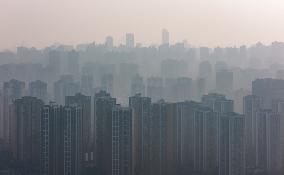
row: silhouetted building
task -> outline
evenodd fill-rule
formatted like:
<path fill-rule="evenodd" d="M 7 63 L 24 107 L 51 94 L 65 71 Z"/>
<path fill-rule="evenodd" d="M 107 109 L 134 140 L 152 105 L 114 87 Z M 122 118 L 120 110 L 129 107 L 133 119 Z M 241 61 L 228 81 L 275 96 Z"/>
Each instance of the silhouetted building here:
<path fill-rule="evenodd" d="M 111 94 L 112 96 L 113 92 L 113 88 L 114 84 L 113 75 L 111 74 L 104 74 L 101 79 L 101 83 L 102 89 Z"/>
<path fill-rule="evenodd" d="M 11 140 L 10 149 L 12 149 L 13 155 L 18 162 L 21 162 L 22 165 L 27 164 L 33 168 L 39 171 L 40 167 L 40 126 L 41 120 L 40 116 L 41 114 L 41 110 L 44 104 L 42 101 L 34 97 L 27 96 L 20 99 L 14 101 L 14 113 L 11 117 L 10 130 L 11 136 Z"/>
<path fill-rule="evenodd" d="M 106 47 L 110 49 L 113 48 L 113 37 L 109 36 L 107 36 L 105 40 L 105 43 Z"/>
<path fill-rule="evenodd" d="M 142 94 L 140 95 L 145 96 L 145 85 L 143 79 L 143 77 L 140 77 L 138 74 L 132 78 L 131 83 L 131 96 L 134 96 L 136 94 Z"/>
<path fill-rule="evenodd" d="M 233 87 L 234 79 L 233 72 L 226 70 L 221 70 L 216 72 L 216 90 L 218 93 L 225 94 L 227 96 L 231 97 L 234 90 L 234 85 Z"/>
<path fill-rule="evenodd" d="M 7 145 L 10 143 L 11 135 L 10 131 L 11 121 L 13 113 L 13 107 L 12 105 L 15 100 L 20 98 L 25 95 L 24 94 L 25 84 L 26 83 L 16 80 L 13 79 L 8 82 L 4 82 L 3 89 L 3 116 L 2 114 L 3 120 L 2 118 L 3 123 L 1 125 L 2 133 L 4 141 Z"/>
<path fill-rule="evenodd" d="M 276 171 L 280 169 L 280 162 L 281 158 L 280 149 L 280 115 L 276 113 L 272 112 L 272 110 L 259 110 L 256 114 L 256 123 L 257 127 L 256 142 L 256 167 L 263 170 L 271 173 Z"/>
<path fill-rule="evenodd" d="M 177 161 L 177 144 L 178 138 L 176 137 L 178 133 L 177 127 L 177 123 L 175 115 L 175 104 L 166 103 L 161 100 L 152 105 L 152 117 L 151 138 L 151 155 L 152 157 L 151 162 L 150 175 L 165 175 L 176 174 L 178 166 Z"/>
<path fill-rule="evenodd" d="M 245 175 L 245 121 L 244 116 L 234 113 L 224 113 L 220 115 L 219 132 L 219 175 Z"/>
<path fill-rule="evenodd" d="M 134 48 L 135 42 L 134 38 L 134 34 L 132 33 L 127 33 L 126 36 L 126 47 L 129 48 Z"/>
<path fill-rule="evenodd" d="M 81 88 L 80 86 L 81 91 L 79 91 L 85 95 L 92 95 L 93 86 L 94 82 L 93 76 L 91 75 L 85 74 L 87 75 L 82 75 L 81 78 Z"/>
<path fill-rule="evenodd" d="M 67 96 L 72 96 L 79 92 L 80 88 L 78 84 L 73 81 L 73 77 L 70 75 L 65 75 L 67 76 L 62 76 L 61 79 L 54 83 L 54 94 L 56 103 L 60 105 L 64 105 L 66 95 Z"/>
<path fill-rule="evenodd" d="M 245 122 L 246 146 L 246 167 L 248 171 L 256 168 L 257 166 L 257 135 L 258 131 L 257 118 L 257 113 L 262 107 L 262 101 L 261 97 L 256 96 L 252 95 L 247 95 L 249 96 L 244 97 L 243 102 L 243 112 L 245 116 Z"/>
<path fill-rule="evenodd" d="M 150 150 L 151 148 L 151 139 L 150 141 L 151 136 L 150 132 L 151 126 L 151 99 L 148 97 L 144 97 L 140 95 L 142 94 L 136 94 L 136 95 L 129 98 L 129 106 L 132 110 L 133 130 L 133 174 L 149 174 L 150 169 L 151 165 L 150 166 L 151 154 Z"/>
<path fill-rule="evenodd" d="M 80 175 L 81 171 L 83 158 L 82 145 L 82 109 L 76 106 L 72 106 L 64 107 L 51 104 L 43 107 L 41 118 L 41 168 L 42 174 L 47 175 Z"/>
<path fill-rule="evenodd" d="M 73 77 L 77 78 L 79 75 L 79 53 L 74 50 L 67 52 L 67 71 L 69 75 L 73 75 Z"/>
<path fill-rule="evenodd" d="M 46 83 L 39 80 L 32 82 L 29 84 L 29 95 L 33 97 L 35 97 L 42 100 L 45 103 L 47 103 L 48 99 L 47 89 L 47 85 Z"/>
<path fill-rule="evenodd" d="M 223 95 L 219 94 L 214 94 L 215 93 L 211 94 L 205 95 L 202 97 L 202 103 L 210 108 L 215 112 L 223 113 L 234 112 L 234 101 L 226 99 L 227 98 Z"/>
<path fill-rule="evenodd" d="M 116 104 L 116 99 L 111 97 L 110 94 L 109 94 L 104 91 L 100 91 L 99 93 L 95 94 L 94 101 L 94 108 L 95 130 L 95 162 L 97 166 L 98 170 L 99 173 L 107 175 L 112 175 L 112 110 L 113 108 Z"/>
<path fill-rule="evenodd" d="M 91 96 L 86 96 L 80 93 L 78 93 L 73 96 L 66 96 L 65 99 L 65 105 L 68 106 L 78 106 L 82 108 L 82 137 L 83 135 L 82 142 L 82 148 L 84 153 L 88 152 L 88 149 L 94 144 L 93 139 L 92 121 L 94 121 L 91 118 Z"/>
<path fill-rule="evenodd" d="M 169 33 L 167 29 L 163 29 L 162 32 L 162 45 L 169 45 L 170 41 L 169 43 Z"/>
<path fill-rule="evenodd" d="M 105 138 L 107 139 L 111 139 L 111 149 L 107 151 L 111 152 L 111 175 L 132 175 L 132 163 L 133 165 L 132 156 L 132 112 L 130 108 L 124 107 L 119 106 L 121 105 L 117 105 L 113 107 L 112 112 L 111 120 L 112 124 L 111 133 L 111 138 Z"/>
<path fill-rule="evenodd" d="M 264 79 L 258 79 L 252 82 L 252 94 L 263 98 L 263 105 L 264 109 L 271 109 L 272 107 L 272 102 L 276 100 L 283 99 L 284 99 L 284 80 L 278 79 L 271 79 L 268 78 Z"/>
<path fill-rule="evenodd" d="M 147 97 L 150 97 L 151 98 L 153 102 L 157 102 L 158 100 L 162 99 L 164 94 L 163 91 L 164 87 L 163 89 L 163 79 L 158 77 L 151 77 L 147 79 Z"/>

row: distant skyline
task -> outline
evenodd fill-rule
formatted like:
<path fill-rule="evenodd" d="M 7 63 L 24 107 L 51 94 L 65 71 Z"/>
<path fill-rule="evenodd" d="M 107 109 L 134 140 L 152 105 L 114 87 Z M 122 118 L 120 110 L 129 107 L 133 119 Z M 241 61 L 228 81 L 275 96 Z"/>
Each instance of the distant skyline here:
<path fill-rule="evenodd" d="M 52 0 L 1 0 L 0 9 L 0 50 L 7 49 L 12 49 L 18 46 L 32 46 L 41 48 L 58 42 L 64 44 L 76 45 L 82 43 L 89 43 L 95 41 L 102 44 L 107 36 L 113 36 L 115 45 L 125 42 L 125 33 L 134 33 L 135 37 L 135 41 L 144 45 L 161 44 L 161 35 L 163 27 L 170 32 L 170 43 L 180 42 L 186 40 L 191 44 L 195 46 L 207 46 L 211 47 L 220 46 L 238 46 L 243 44 L 250 45 L 259 41 L 266 44 L 276 41 L 284 41 L 284 25 L 283 21 L 284 11 L 284 0 L 164 0 Z"/>

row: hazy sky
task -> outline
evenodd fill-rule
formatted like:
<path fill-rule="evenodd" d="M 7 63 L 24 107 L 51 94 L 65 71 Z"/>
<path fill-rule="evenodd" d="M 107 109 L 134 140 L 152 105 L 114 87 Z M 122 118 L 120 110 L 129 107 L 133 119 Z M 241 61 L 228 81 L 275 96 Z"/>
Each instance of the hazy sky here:
<path fill-rule="evenodd" d="M 216 46 L 250 44 L 260 41 L 267 43 L 277 40 L 284 41 L 284 0 L 0 0 L 0 49 L 11 48 L 22 45 L 42 47 L 56 42 L 60 42 L 66 44 L 75 44 L 95 41 L 102 43 L 107 35 L 112 35 L 116 44 L 124 41 L 124 34 L 127 32 L 134 32 L 136 41 L 148 44 L 161 42 L 161 32 L 162 28 L 167 28 L 170 33 L 171 42 L 181 41 L 185 39 L 190 43 L 197 46 L 205 45 L 210 46 Z"/>

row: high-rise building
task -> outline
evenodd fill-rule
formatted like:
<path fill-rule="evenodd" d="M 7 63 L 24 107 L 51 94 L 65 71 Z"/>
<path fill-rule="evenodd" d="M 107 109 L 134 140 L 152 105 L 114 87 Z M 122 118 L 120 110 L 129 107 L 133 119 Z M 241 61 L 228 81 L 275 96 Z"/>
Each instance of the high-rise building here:
<path fill-rule="evenodd" d="M 252 94 L 263 98 L 263 107 L 266 109 L 271 109 L 272 107 L 272 102 L 276 100 L 284 99 L 284 80 L 278 79 L 273 79 L 267 78 L 265 79 L 258 79 L 252 82 Z"/>
<path fill-rule="evenodd" d="M 94 109 L 95 131 L 95 160 L 98 170 L 98 172 L 105 174 L 111 175 L 112 173 L 112 110 L 113 108 L 116 104 L 116 99 L 111 97 L 110 94 L 104 91 L 100 91 L 99 93 L 95 94 L 94 101 Z"/>
<path fill-rule="evenodd" d="M 248 172 L 256 168 L 257 154 L 257 148 L 256 150 L 257 144 L 257 135 L 258 131 L 257 120 L 257 113 L 262 107 L 262 101 L 261 97 L 255 96 L 253 95 L 249 95 L 244 97 L 243 102 L 243 113 L 245 117 L 245 124 L 246 144 L 246 167 Z"/>
<path fill-rule="evenodd" d="M 88 74 L 83 74 L 81 77 L 81 88 L 80 86 L 81 92 L 85 95 L 92 95 L 93 86 L 94 82 L 94 79 L 92 75 Z"/>
<path fill-rule="evenodd" d="M 137 75 L 132 78 L 131 83 L 131 96 L 134 96 L 136 94 L 142 94 L 140 95 L 145 96 L 145 85 L 143 79 L 143 77 L 142 77 L 137 74 Z"/>
<path fill-rule="evenodd" d="M 218 120 L 219 122 L 217 113 L 202 104 L 194 102 L 181 102 L 176 104 L 176 114 L 177 128 L 178 134 L 176 135 L 178 142 L 177 150 L 178 163 L 183 172 L 180 173 L 186 173 L 190 172 L 203 173 L 213 174 L 218 172 Z"/>
<path fill-rule="evenodd" d="M 4 101 L 2 89 L 0 89 L 0 124 L 1 122 L 0 127 L 0 137 L 2 142 L 5 142 L 3 140 L 4 136 L 3 133 L 4 135 L 3 130 L 3 121 L 4 123 L 3 113 Z"/>
<path fill-rule="evenodd" d="M 110 49 L 113 48 L 113 37 L 109 36 L 107 36 L 105 40 L 105 46 Z"/>
<path fill-rule="evenodd" d="M 125 107 L 121 107 L 120 105 L 116 105 L 116 99 L 111 97 L 110 95 L 104 91 L 95 94 L 94 101 L 94 110 L 96 125 L 96 130 L 95 159 L 98 170 L 99 173 L 113 175 L 132 175 L 132 123 L 132 109 Z"/>
<path fill-rule="evenodd" d="M 195 100 L 200 101 L 203 95 L 207 93 L 207 88 L 206 79 L 204 78 L 197 78 L 195 81 L 195 86 L 194 88 L 196 89 L 194 91 L 195 97 L 194 96 Z"/>
<path fill-rule="evenodd" d="M 210 108 L 215 112 L 223 113 L 234 112 L 234 101 L 226 99 L 226 97 L 224 95 L 211 93 L 212 94 L 204 95 L 202 98 L 202 103 Z"/>
<path fill-rule="evenodd" d="M 62 76 L 60 80 L 59 80 L 54 83 L 54 92 L 55 102 L 60 105 L 64 105 L 66 95 L 67 96 L 72 96 L 79 92 L 80 88 L 78 84 L 73 81 L 73 77 L 70 75 L 65 75 L 67 76 Z"/>
<path fill-rule="evenodd" d="M 47 64 L 48 72 L 48 79 L 49 81 L 47 82 L 52 82 L 58 78 L 60 76 L 61 72 L 61 55 L 62 53 L 60 51 L 56 50 L 50 50 L 48 53 L 48 66 Z"/>
<path fill-rule="evenodd" d="M 200 60 L 204 61 L 205 60 L 209 60 L 210 58 L 210 49 L 207 47 L 200 47 L 199 50 Z"/>
<path fill-rule="evenodd" d="M 151 154 L 150 153 L 151 142 L 150 138 L 151 136 L 150 132 L 151 126 L 151 99 L 148 97 L 142 97 L 141 94 L 136 94 L 136 95 L 129 98 L 129 106 L 132 110 L 133 130 L 133 174 L 149 174 L 150 166 Z"/>
<path fill-rule="evenodd" d="M 151 133 L 151 155 L 152 159 L 151 160 L 150 175 L 165 175 L 176 174 L 178 166 L 177 147 L 178 137 L 177 139 L 178 132 L 177 127 L 177 123 L 175 115 L 175 104 L 166 103 L 162 100 L 152 104 L 152 126 L 150 131 Z"/>
<path fill-rule="evenodd" d="M 33 167 L 33 169 L 40 169 L 40 163 L 39 165 L 40 159 L 40 123 L 41 119 L 40 117 L 42 108 L 44 104 L 42 101 L 34 97 L 27 96 L 20 99 L 15 100 L 13 107 L 14 111 L 13 116 L 11 116 L 10 130 L 11 136 L 10 149 L 12 149 L 13 155 L 17 161 L 21 162 L 26 163 Z"/>
<path fill-rule="evenodd" d="M 134 34 L 132 33 L 127 33 L 126 36 L 126 47 L 129 48 L 134 48 L 135 44 Z"/>
<path fill-rule="evenodd" d="M 78 93 L 73 96 L 66 96 L 65 99 L 65 105 L 68 106 L 76 106 L 76 105 L 82 108 L 82 137 L 83 135 L 82 141 L 83 145 L 82 146 L 83 152 L 86 153 L 90 147 L 94 144 L 93 141 L 93 131 L 91 111 L 91 96 L 86 96 L 80 93 Z"/>
<path fill-rule="evenodd" d="M 151 77 L 147 79 L 147 97 L 150 97 L 151 98 L 153 102 L 157 102 L 158 100 L 163 99 L 164 94 L 163 90 L 164 92 L 163 83 L 163 79 L 159 77 Z"/>
<path fill-rule="evenodd" d="M 207 86 L 206 91 L 213 90 L 211 89 L 207 89 L 207 88 L 211 87 L 210 88 L 214 87 L 214 79 L 212 67 L 211 63 L 208 61 L 201 61 L 199 65 L 198 73 L 198 77 L 201 78 L 205 79 L 205 83 L 206 81 Z"/>
<path fill-rule="evenodd" d="M 114 82 L 113 75 L 111 74 L 104 74 L 101 79 L 101 83 L 102 89 L 111 94 L 111 95 L 113 94 L 113 90 Z"/>
<path fill-rule="evenodd" d="M 169 33 L 167 29 L 163 29 L 162 32 L 162 45 L 169 45 L 170 41 L 169 43 Z"/>
<path fill-rule="evenodd" d="M 112 110 L 111 123 L 111 138 L 105 138 L 111 140 L 111 149 L 107 151 L 111 152 L 111 175 L 132 175 L 132 162 L 133 164 L 132 157 L 132 112 L 130 108 L 126 107 L 122 107 L 119 105 L 115 105 Z"/>
<path fill-rule="evenodd" d="M 77 51 L 73 50 L 71 52 L 70 50 L 67 54 L 67 69 L 68 74 L 73 75 L 73 77 L 77 78 L 79 75 L 79 53 Z"/>
<path fill-rule="evenodd" d="M 125 63 L 121 63 L 119 66 L 119 70 L 118 79 L 117 77 L 118 82 L 116 84 L 117 89 L 117 93 L 116 93 L 118 97 L 124 98 L 127 104 L 128 98 L 130 95 L 131 82 L 132 78 L 134 78 L 138 73 L 139 75 L 139 66 L 136 64 Z"/>
<path fill-rule="evenodd" d="M 176 97 L 177 101 L 184 101 L 192 99 L 193 95 L 193 86 L 192 79 L 190 78 L 185 77 L 181 77 L 177 79 L 177 83 L 175 87 L 176 91 L 176 95 L 177 95 Z"/>
<path fill-rule="evenodd" d="M 219 154 L 218 158 L 219 162 L 219 175 L 245 175 L 245 123 L 244 116 L 234 113 L 222 113 L 219 120 L 220 120 L 219 125 Z"/>
<path fill-rule="evenodd" d="M 188 74 L 188 66 L 187 62 L 183 60 L 171 59 L 166 59 L 161 62 L 161 76 L 164 78 L 171 78 L 186 77 Z"/>
<path fill-rule="evenodd" d="M 68 106 L 64 107 L 51 104 L 43 107 L 41 117 L 41 123 L 40 127 L 41 129 L 41 168 L 42 174 L 47 175 L 77 175 L 81 174 L 83 157 L 82 148 L 82 111 L 81 107 L 75 106 Z"/>
<path fill-rule="evenodd" d="M 11 120 L 13 113 L 13 105 L 12 105 L 15 100 L 20 98 L 24 96 L 25 84 L 26 83 L 13 79 L 8 82 L 4 82 L 3 89 L 3 109 L 2 118 L 3 124 L 2 122 L 0 128 L 2 128 L 3 138 L 5 143 L 8 145 L 10 142 L 11 137 L 10 132 Z"/>
<path fill-rule="evenodd" d="M 233 86 L 234 80 L 233 72 L 231 71 L 225 70 L 221 70 L 216 72 L 216 90 L 218 93 L 225 94 L 227 96 L 231 97 L 233 96 L 234 84 Z"/>
<path fill-rule="evenodd" d="M 45 103 L 47 103 L 48 99 L 47 89 L 47 85 L 46 83 L 39 80 L 32 82 L 29 84 L 29 95 L 33 97 L 35 97 L 42 100 Z"/>
<path fill-rule="evenodd" d="M 256 167 L 262 170 L 263 171 L 271 172 L 275 172 L 279 171 L 280 167 L 281 158 L 280 149 L 280 115 L 276 113 L 272 112 L 272 110 L 259 110 L 256 115 L 257 134 L 256 135 Z"/>

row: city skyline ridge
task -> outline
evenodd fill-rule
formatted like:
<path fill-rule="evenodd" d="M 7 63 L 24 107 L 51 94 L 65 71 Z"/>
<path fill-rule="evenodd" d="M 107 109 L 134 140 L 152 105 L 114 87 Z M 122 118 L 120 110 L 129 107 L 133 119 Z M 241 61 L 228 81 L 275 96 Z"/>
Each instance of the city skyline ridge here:
<path fill-rule="evenodd" d="M 115 43 L 121 43 L 124 35 L 127 31 L 135 33 L 136 41 L 149 44 L 154 43 L 160 43 L 161 38 L 160 34 L 162 28 L 167 28 L 170 32 L 172 43 L 186 39 L 190 43 L 197 46 L 210 46 L 208 47 L 231 45 L 249 45 L 260 41 L 264 43 L 270 43 L 276 40 L 280 41 L 284 41 L 283 33 L 284 27 L 280 17 L 284 15 L 284 2 L 277 0 L 240 0 L 236 1 L 220 0 L 209 1 L 203 0 L 143 0 L 145 1 L 131 0 L 116 1 L 108 0 L 62 0 L 58 1 L 50 0 L 28 0 L 24 1 L 14 0 L 3 0 L 0 9 L 1 38 L 0 45 L 0 50 L 13 48 L 20 45 L 43 47 L 58 42 L 74 45 L 80 43 L 92 42 L 94 40 L 98 42 L 103 42 L 106 36 L 110 34 L 115 38 Z"/>

